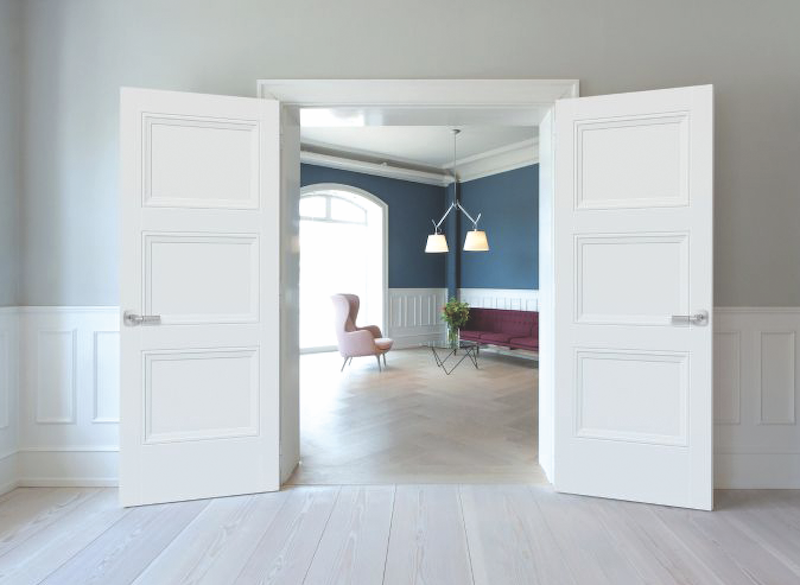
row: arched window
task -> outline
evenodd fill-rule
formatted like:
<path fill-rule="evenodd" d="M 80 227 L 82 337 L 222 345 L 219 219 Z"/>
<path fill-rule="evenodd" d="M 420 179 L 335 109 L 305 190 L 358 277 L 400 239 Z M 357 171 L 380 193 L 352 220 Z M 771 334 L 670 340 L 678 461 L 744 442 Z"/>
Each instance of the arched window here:
<path fill-rule="evenodd" d="M 360 296 L 361 304 L 359 315 L 359 324 L 376 324 L 385 331 L 384 308 L 387 289 L 386 242 L 387 204 L 368 192 L 350 186 L 334 184 L 320 184 L 304 187 L 301 191 L 299 211 L 300 219 L 300 348 L 304 351 L 332 349 L 336 344 L 330 296 L 336 293 L 352 293 Z"/>

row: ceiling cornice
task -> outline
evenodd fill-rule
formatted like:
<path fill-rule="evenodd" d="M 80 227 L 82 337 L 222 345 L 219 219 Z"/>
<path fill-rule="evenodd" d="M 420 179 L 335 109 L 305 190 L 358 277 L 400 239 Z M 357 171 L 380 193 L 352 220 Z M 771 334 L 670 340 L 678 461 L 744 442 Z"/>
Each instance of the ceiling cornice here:
<path fill-rule="evenodd" d="M 432 185 L 446 186 L 453 182 L 451 171 L 452 163 L 445 165 L 439 170 L 424 170 L 403 166 L 415 164 L 419 167 L 419 163 L 409 160 L 384 159 L 379 154 L 356 150 L 337 150 L 335 154 L 315 152 L 312 148 L 330 146 L 316 143 L 303 143 L 301 154 L 302 163 L 363 173 Z M 535 164 L 539 161 L 538 138 L 533 138 L 457 160 L 457 169 L 460 183 L 466 182 Z"/>

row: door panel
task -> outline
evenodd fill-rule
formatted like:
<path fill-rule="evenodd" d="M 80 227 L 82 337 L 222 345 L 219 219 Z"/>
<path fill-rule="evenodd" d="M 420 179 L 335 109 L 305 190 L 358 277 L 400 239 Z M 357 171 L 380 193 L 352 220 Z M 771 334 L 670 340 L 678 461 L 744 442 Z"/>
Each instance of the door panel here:
<path fill-rule="evenodd" d="M 145 313 L 161 315 L 162 323 L 185 324 L 257 322 L 259 303 L 259 237 L 254 234 L 237 234 L 233 233 L 208 235 L 194 234 L 149 233 L 143 235 L 145 251 L 143 269 L 145 304 Z M 202 257 L 202 263 L 195 261 Z"/>
<path fill-rule="evenodd" d="M 576 236 L 576 320 L 580 323 L 647 325 L 668 325 L 672 314 L 688 312 L 688 282 L 682 277 L 688 273 L 688 234 L 642 234 L 584 235 Z M 649 270 L 654 265 L 659 267 L 658 271 Z"/>
<path fill-rule="evenodd" d="M 644 208 L 686 204 L 688 191 L 687 179 L 688 167 L 688 116 L 684 113 L 676 115 L 648 116 L 622 116 L 611 119 L 586 120 L 575 123 L 577 167 L 576 188 L 577 207 L 584 209 L 609 209 L 621 207 Z"/>
<path fill-rule="evenodd" d="M 280 206 L 279 107 L 276 101 L 131 89 L 124 89 L 121 102 L 122 190 L 122 263 L 121 293 L 123 310 L 146 317 L 142 324 L 124 319 L 121 335 L 121 448 L 120 497 L 124 506 L 266 491 L 279 489 Z"/>
<path fill-rule="evenodd" d="M 709 509 L 713 503 L 712 462 L 712 274 L 712 87 L 704 86 L 557 101 L 555 111 L 555 195 L 554 199 L 556 428 L 555 437 L 555 486 L 559 491 L 672 505 Z M 709 319 L 691 321 L 681 317 L 708 311 Z"/>
<path fill-rule="evenodd" d="M 144 114 L 143 121 L 145 166 L 145 206 L 155 206 L 236 209 L 257 208 L 259 203 L 259 171 L 260 167 L 259 124 L 256 120 L 229 120 L 224 117 L 174 116 Z"/>

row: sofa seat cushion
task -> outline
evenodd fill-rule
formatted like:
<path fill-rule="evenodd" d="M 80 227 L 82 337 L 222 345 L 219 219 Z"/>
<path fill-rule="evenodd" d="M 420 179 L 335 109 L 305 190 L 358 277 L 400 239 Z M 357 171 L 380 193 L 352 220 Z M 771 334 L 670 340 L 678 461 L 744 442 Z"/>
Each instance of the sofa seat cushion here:
<path fill-rule="evenodd" d="M 480 339 L 480 335 L 487 332 L 475 330 L 469 330 L 461 329 L 459 334 L 462 339 L 474 340 L 476 341 Z"/>
<path fill-rule="evenodd" d="M 482 342 L 488 343 L 507 344 L 511 337 L 509 334 L 503 333 L 497 333 L 485 332 L 481 333 L 480 340 Z"/>
<path fill-rule="evenodd" d="M 515 338 L 511 338 L 509 342 L 512 346 L 524 349 L 538 350 L 539 346 L 539 342 L 538 338 L 534 337 L 519 337 Z"/>
<path fill-rule="evenodd" d="M 387 351 L 392 348 L 393 343 L 393 339 L 389 338 L 378 338 L 374 339 L 375 345 L 382 351 Z"/>

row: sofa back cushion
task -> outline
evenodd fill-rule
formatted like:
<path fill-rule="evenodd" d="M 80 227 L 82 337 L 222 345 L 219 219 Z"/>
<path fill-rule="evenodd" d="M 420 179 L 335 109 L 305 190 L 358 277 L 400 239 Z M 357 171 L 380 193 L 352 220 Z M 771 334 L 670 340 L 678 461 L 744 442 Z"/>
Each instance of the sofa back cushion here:
<path fill-rule="evenodd" d="M 538 312 L 530 311 L 506 310 L 499 309 L 471 308 L 468 322 L 464 329 L 470 330 L 509 334 L 512 337 L 538 337 Z"/>

